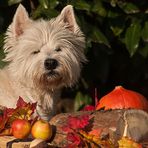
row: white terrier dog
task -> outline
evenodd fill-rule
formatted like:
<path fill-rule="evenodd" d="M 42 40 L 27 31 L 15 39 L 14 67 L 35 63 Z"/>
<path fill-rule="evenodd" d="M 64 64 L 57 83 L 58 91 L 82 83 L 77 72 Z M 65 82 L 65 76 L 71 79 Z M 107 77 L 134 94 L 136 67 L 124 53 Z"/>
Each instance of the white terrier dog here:
<path fill-rule="evenodd" d="M 72 6 L 70 5 L 66 6 L 57 17 L 50 20 L 50 21 L 41 19 L 34 21 L 30 19 L 27 12 L 24 7 L 20 4 L 16 12 L 12 22 L 8 28 L 6 35 L 4 47 L 4 51 L 6 54 L 5 61 L 10 63 L 0 71 L 0 105 L 8 107 L 15 107 L 17 101 L 20 95 L 26 102 L 37 102 L 37 112 L 43 119 L 48 120 L 50 119 L 56 107 L 56 101 L 60 96 L 60 89 L 63 87 L 67 87 L 71 86 L 76 83 L 80 75 L 82 63 L 86 61 L 84 53 L 85 43 L 85 39 L 83 34 L 77 24 L 75 18 Z"/>

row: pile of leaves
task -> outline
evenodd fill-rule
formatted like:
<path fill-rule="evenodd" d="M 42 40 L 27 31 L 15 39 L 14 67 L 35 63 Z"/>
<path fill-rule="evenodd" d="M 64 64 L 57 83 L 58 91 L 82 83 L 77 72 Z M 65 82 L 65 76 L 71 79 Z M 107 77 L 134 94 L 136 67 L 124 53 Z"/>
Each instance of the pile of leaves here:
<path fill-rule="evenodd" d="M 1 111 L 0 120 L 0 133 L 1 137 L 3 135 L 9 135 L 13 134 L 11 132 L 11 126 L 12 122 L 16 119 L 24 119 L 30 121 L 28 122 L 32 122 L 38 117 L 33 118 L 32 116 L 36 108 L 36 104 L 38 103 L 26 103 L 20 96 L 17 102 L 16 107 L 17 108 L 3 108 L 5 109 Z"/>
<path fill-rule="evenodd" d="M 66 132 L 67 136 L 67 146 L 68 148 L 83 147 L 92 147 L 96 148 L 101 146 L 108 147 L 113 147 L 113 145 L 109 138 L 107 136 L 106 139 L 102 138 L 100 138 L 100 134 L 101 130 L 90 130 L 91 125 L 93 122 L 93 120 L 88 114 L 77 117 L 69 116 L 68 119 L 67 124 L 62 127 L 63 131 Z"/>
<path fill-rule="evenodd" d="M 96 148 L 100 147 L 113 148 L 115 147 L 113 142 L 110 138 L 109 136 L 103 136 L 101 135 L 102 131 L 102 129 L 91 129 L 93 122 L 93 118 L 90 117 L 90 115 L 86 114 L 78 117 L 74 116 L 69 116 L 67 122 L 63 127 L 62 125 L 62 130 L 65 132 L 67 140 L 67 146 L 65 147 L 72 148 L 80 147 L 91 148 Z M 139 144 L 134 141 L 128 137 L 124 137 L 124 135 L 118 142 L 118 147 L 121 148 L 128 148 L 126 147 L 135 148 L 142 148 L 141 144 Z"/>

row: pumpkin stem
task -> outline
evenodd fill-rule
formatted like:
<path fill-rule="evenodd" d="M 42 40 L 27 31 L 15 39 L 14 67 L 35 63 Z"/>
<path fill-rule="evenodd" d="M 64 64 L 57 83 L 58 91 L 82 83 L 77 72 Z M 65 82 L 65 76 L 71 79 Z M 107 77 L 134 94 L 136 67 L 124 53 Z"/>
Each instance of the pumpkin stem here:
<path fill-rule="evenodd" d="M 122 89 L 123 88 L 120 84 L 119 86 L 115 86 L 115 89 Z"/>

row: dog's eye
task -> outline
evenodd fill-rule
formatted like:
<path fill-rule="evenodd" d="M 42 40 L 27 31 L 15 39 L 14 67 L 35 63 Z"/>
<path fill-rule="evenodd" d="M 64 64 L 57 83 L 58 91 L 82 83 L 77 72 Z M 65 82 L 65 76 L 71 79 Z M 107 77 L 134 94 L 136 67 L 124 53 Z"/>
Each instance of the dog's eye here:
<path fill-rule="evenodd" d="M 57 51 L 57 52 L 61 51 L 61 48 L 56 48 L 55 51 Z"/>
<path fill-rule="evenodd" d="M 40 50 L 35 50 L 37 51 L 33 51 L 32 54 L 36 54 L 40 52 Z"/>

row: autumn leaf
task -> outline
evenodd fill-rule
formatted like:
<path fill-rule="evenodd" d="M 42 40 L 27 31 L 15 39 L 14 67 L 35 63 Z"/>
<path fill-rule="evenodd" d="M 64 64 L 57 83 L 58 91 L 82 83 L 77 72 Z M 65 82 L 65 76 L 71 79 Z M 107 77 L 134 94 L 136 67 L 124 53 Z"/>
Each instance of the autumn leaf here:
<path fill-rule="evenodd" d="M 96 129 L 93 131 L 88 133 L 82 130 L 80 131 L 80 135 L 84 136 L 83 137 L 83 139 L 85 139 L 89 144 L 90 145 L 94 144 L 92 145 L 99 147 L 114 148 L 113 144 L 109 138 L 109 137 L 105 139 L 100 138 L 100 131 L 99 129 L 97 133 L 97 129 Z"/>
<path fill-rule="evenodd" d="M 62 128 L 65 133 L 66 131 L 67 136 L 67 140 L 68 142 L 67 146 L 68 148 L 85 147 L 89 147 L 96 148 L 100 147 L 113 148 L 113 144 L 109 138 L 108 136 L 106 139 L 99 138 L 102 131 L 101 129 L 94 129 L 91 131 L 86 131 L 89 129 L 85 127 L 89 126 L 90 127 L 92 123 L 89 115 L 85 114 L 86 115 L 77 116 L 79 117 L 73 116 L 69 116 L 67 122 Z"/>
<path fill-rule="evenodd" d="M 60 128 L 64 131 L 64 132 L 69 133 L 73 132 L 73 128 L 72 130 L 69 126 L 65 125 Z"/>
<path fill-rule="evenodd" d="M 92 135 L 97 137 L 100 137 L 100 135 L 102 131 L 102 129 L 97 128 L 99 129 L 94 129 L 89 132 L 88 131 L 89 135 Z"/>
<path fill-rule="evenodd" d="M 89 115 L 81 115 L 83 116 L 75 117 L 69 116 L 68 121 L 68 123 L 69 127 L 70 127 L 74 129 L 81 129 L 86 127 L 89 123 Z"/>
<path fill-rule="evenodd" d="M 37 103 L 29 103 L 31 102 L 28 103 L 24 101 L 20 96 L 17 102 L 16 107 L 17 108 L 27 108 L 31 109 L 32 113 L 34 113 L 34 111 L 36 108 Z"/>
<path fill-rule="evenodd" d="M 118 141 L 119 147 L 120 148 L 142 148 L 142 145 L 137 143 L 131 139 L 127 137 L 123 137 Z"/>
<path fill-rule="evenodd" d="M 27 105 L 27 101 L 26 103 L 22 98 L 22 97 L 19 96 L 19 100 L 18 98 L 16 106 L 18 109 L 20 107 L 21 108 L 26 106 Z"/>
<path fill-rule="evenodd" d="M 90 121 L 89 115 L 84 115 L 77 117 L 69 116 L 68 119 L 67 124 L 62 127 L 62 130 L 66 132 L 70 132 L 68 133 L 73 132 L 73 130 L 83 129 L 84 128 L 89 124 L 89 119 Z"/>
<path fill-rule="evenodd" d="M 95 109 L 96 108 L 92 105 L 87 105 L 80 111 L 94 111 Z"/>
<path fill-rule="evenodd" d="M 0 135 L 9 135 L 11 134 L 11 130 L 9 130 L 13 121 L 16 119 L 23 119 L 27 120 L 31 122 L 35 119 L 32 118 L 32 116 L 36 108 L 36 104 L 38 103 L 28 103 L 24 101 L 20 96 L 17 102 L 16 107 L 17 108 L 5 108 L 0 116 Z"/>
<path fill-rule="evenodd" d="M 28 103 L 24 101 L 20 96 L 17 102 L 17 103 L 16 107 L 17 105 L 16 110 L 15 108 L 11 116 L 8 121 L 8 124 L 10 124 L 16 119 L 24 119 L 30 121 L 31 119 L 31 117 L 35 110 L 36 106 L 37 103 Z"/>
<path fill-rule="evenodd" d="M 86 114 L 87 115 L 78 116 L 80 117 L 73 116 L 69 116 L 67 122 L 63 127 L 62 125 L 62 130 L 67 133 L 67 138 L 68 142 L 67 146 L 68 148 L 72 148 L 81 147 L 79 146 L 83 145 L 84 141 L 82 139 L 81 134 L 80 136 L 79 131 L 83 129 L 88 125 L 90 124 L 90 116 Z"/>
<path fill-rule="evenodd" d="M 16 109 L 22 108 L 26 110 L 28 110 L 28 112 L 30 115 L 33 114 L 36 108 L 37 103 L 29 103 L 31 102 L 28 103 L 24 101 L 20 96 L 19 98 L 16 105 L 17 106 Z"/>
<path fill-rule="evenodd" d="M 14 109 L 9 108 L 5 108 L 3 111 L 2 115 L 0 117 L 0 132 L 5 128 L 6 124 L 7 123 L 9 119 L 12 115 L 14 111 Z"/>
<path fill-rule="evenodd" d="M 67 147 L 70 148 L 75 148 L 76 146 L 80 146 L 81 144 L 81 140 L 79 136 L 78 134 L 77 136 L 77 134 L 73 132 L 74 133 L 68 133 L 67 138 L 67 140 L 71 142 L 70 145 L 69 143 Z"/>

